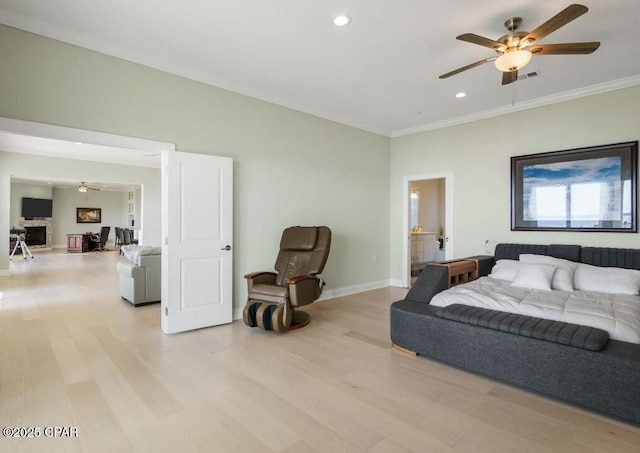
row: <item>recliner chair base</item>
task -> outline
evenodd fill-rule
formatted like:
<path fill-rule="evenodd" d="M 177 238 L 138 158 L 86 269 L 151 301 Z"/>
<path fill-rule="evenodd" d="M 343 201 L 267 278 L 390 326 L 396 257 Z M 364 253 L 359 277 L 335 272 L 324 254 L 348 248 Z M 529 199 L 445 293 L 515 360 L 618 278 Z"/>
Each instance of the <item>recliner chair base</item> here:
<path fill-rule="evenodd" d="M 284 332 L 306 326 L 310 321 L 310 315 L 302 311 L 296 311 L 288 304 L 284 304 L 252 300 L 249 300 L 243 310 L 243 319 L 245 324 L 250 327 L 259 327 L 265 330 L 272 330 L 278 332 Z"/>
<path fill-rule="evenodd" d="M 309 313 L 302 311 L 293 311 L 293 314 L 291 324 L 289 330 L 297 329 L 305 326 L 310 323 L 311 318 Z"/>

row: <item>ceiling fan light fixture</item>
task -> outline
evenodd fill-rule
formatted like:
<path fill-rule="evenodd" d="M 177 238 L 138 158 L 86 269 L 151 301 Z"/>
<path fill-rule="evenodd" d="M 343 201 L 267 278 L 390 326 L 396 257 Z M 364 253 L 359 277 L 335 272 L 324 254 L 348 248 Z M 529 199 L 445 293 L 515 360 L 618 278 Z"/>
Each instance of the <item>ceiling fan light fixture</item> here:
<path fill-rule="evenodd" d="M 78 191 L 83 193 L 88 191 L 88 187 L 83 183 L 81 183 L 78 188 Z"/>
<path fill-rule="evenodd" d="M 495 65 L 501 72 L 509 72 L 518 70 L 527 65 L 532 58 L 532 54 L 529 50 L 523 49 L 518 49 L 505 52 L 495 60 Z"/>
<path fill-rule="evenodd" d="M 523 19 L 519 17 L 512 17 L 503 24 L 509 32 L 496 40 L 471 33 L 466 33 L 456 36 L 458 40 L 492 49 L 497 55 L 480 60 L 438 76 L 441 80 L 493 61 L 497 69 L 502 72 L 502 85 L 510 84 L 520 79 L 517 72 L 528 64 L 533 55 L 565 55 L 590 54 L 599 48 L 601 42 L 580 42 L 536 45 L 538 41 L 584 14 L 589 10 L 586 6 L 578 4 L 572 4 L 530 32 L 519 30 Z"/>

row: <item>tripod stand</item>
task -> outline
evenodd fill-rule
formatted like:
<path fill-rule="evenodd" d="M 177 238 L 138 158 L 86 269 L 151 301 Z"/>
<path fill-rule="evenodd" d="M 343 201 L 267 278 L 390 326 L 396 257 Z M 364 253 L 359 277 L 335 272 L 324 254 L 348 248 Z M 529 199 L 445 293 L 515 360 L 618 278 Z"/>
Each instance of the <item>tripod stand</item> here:
<path fill-rule="evenodd" d="M 10 255 L 9 260 L 11 260 L 15 254 L 18 248 L 20 248 L 23 258 L 23 259 L 27 259 L 27 255 L 33 260 L 33 256 L 28 247 L 24 239 L 24 234 L 16 234 L 11 236 L 16 238 L 16 242 L 13 250 Z"/>

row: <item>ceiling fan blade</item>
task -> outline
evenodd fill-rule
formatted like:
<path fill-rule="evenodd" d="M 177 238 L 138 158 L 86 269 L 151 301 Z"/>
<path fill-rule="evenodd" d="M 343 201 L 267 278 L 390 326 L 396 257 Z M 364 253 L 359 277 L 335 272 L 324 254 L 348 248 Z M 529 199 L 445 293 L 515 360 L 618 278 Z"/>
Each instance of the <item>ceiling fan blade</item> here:
<path fill-rule="evenodd" d="M 440 79 L 444 79 L 462 72 L 492 61 L 493 61 L 499 57 L 496 55 L 473 63 L 457 69 L 455 70 L 439 76 Z"/>
<path fill-rule="evenodd" d="M 572 21 L 589 11 L 587 7 L 579 4 L 572 4 L 562 11 L 535 29 L 522 39 L 523 43 L 528 41 L 532 43 L 539 40 Z"/>
<path fill-rule="evenodd" d="M 506 46 L 499 42 L 471 33 L 464 33 L 466 34 L 459 35 L 456 39 L 475 44 L 490 48 L 490 49 L 502 51 L 506 50 Z"/>
<path fill-rule="evenodd" d="M 600 46 L 600 42 L 584 42 L 580 43 L 567 43 L 557 44 L 535 45 L 528 48 L 534 55 L 548 55 L 571 54 L 589 54 L 595 51 Z"/>
<path fill-rule="evenodd" d="M 515 71 L 505 72 L 503 72 L 502 83 L 502 85 L 506 85 L 516 81 L 518 78 L 518 72 L 516 69 Z"/>

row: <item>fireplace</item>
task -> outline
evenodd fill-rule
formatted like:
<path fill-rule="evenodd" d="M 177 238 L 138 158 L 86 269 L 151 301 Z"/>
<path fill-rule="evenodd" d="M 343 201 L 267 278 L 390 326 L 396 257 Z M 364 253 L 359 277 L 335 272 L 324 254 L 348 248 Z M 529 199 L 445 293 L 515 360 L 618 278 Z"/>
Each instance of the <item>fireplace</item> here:
<path fill-rule="evenodd" d="M 30 248 L 32 247 L 43 249 L 50 248 L 52 243 L 52 229 L 53 225 L 51 219 L 25 220 L 27 219 L 18 222 L 17 228 L 25 231 L 25 241 Z"/>
<path fill-rule="evenodd" d="M 47 226 L 25 226 L 25 241 L 27 246 L 36 245 L 47 245 Z"/>

